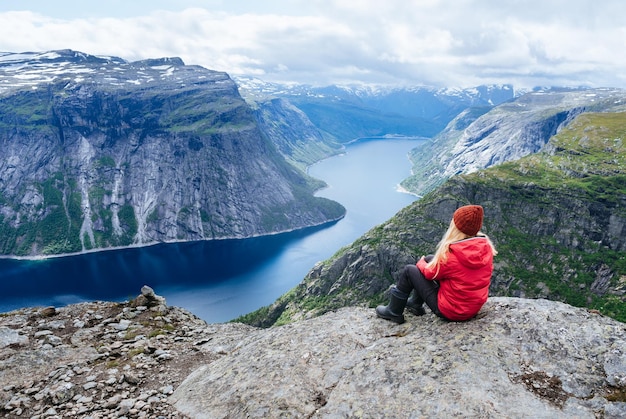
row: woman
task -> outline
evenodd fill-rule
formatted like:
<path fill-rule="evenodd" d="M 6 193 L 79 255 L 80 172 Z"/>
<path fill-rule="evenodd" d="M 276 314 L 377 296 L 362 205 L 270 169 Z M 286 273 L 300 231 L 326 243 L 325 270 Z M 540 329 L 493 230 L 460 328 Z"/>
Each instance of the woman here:
<path fill-rule="evenodd" d="M 414 265 L 405 266 L 396 285 L 392 287 L 390 301 L 387 306 L 378 306 L 375 311 L 379 317 L 401 324 L 404 320 L 403 312 L 405 308 L 417 315 L 425 315 L 424 301 L 437 316 L 450 321 L 463 321 L 473 318 L 479 311 L 487 299 L 493 268 L 493 257 L 497 252 L 491 240 L 479 231 L 482 226 L 484 211 L 480 205 L 467 205 L 457 209 L 454 213 L 448 229 L 439 243 L 434 256 L 423 257 Z M 413 289 L 414 294 L 410 301 L 408 298 Z"/>

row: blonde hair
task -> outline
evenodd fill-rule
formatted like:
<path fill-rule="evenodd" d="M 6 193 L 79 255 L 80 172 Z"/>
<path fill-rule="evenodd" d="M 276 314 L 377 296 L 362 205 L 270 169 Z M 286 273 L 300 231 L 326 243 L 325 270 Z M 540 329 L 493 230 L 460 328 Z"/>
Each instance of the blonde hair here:
<path fill-rule="evenodd" d="M 427 264 L 428 268 L 438 267 L 434 277 L 436 278 L 439 272 L 440 263 L 445 263 L 447 260 L 449 252 L 449 248 L 452 243 L 462 240 L 473 237 L 462 232 L 457 227 L 452 219 L 447 230 L 438 244 L 434 256 L 431 261 Z M 476 235 L 486 238 L 494 256 L 498 253 L 489 237 L 479 231 Z"/>

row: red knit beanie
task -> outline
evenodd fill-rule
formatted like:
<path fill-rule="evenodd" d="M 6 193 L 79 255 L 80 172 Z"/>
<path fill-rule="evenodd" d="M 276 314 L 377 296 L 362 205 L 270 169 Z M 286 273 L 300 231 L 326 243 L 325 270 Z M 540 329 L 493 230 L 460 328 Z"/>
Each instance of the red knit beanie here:
<path fill-rule="evenodd" d="M 453 220 L 456 227 L 462 232 L 470 236 L 476 235 L 480 230 L 482 226 L 484 212 L 482 206 L 478 205 L 469 205 L 458 208 L 453 215 Z"/>

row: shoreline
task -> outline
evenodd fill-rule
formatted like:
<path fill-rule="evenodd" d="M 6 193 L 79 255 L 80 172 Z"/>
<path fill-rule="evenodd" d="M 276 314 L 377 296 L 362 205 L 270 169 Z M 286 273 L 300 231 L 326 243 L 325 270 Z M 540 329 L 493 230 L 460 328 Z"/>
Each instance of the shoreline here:
<path fill-rule="evenodd" d="M 351 145 L 357 142 L 362 141 L 366 141 L 373 140 L 371 141 L 400 140 L 409 140 L 414 141 L 431 140 L 433 139 L 429 137 L 417 136 L 411 136 L 396 134 L 387 134 L 380 136 L 372 136 L 362 137 L 356 138 L 345 143 L 342 144 L 347 145 Z"/>
<path fill-rule="evenodd" d="M 211 238 L 192 240 L 170 240 L 128 245 L 84 250 L 79 252 L 75 252 L 47 255 L 20 256 L 4 255 L 0 255 L 0 260 L 30 261 L 34 262 L 66 257 L 81 256 L 95 253 L 122 250 L 146 248 L 159 245 L 172 244 L 189 243 L 211 241 L 242 240 L 285 234 L 319 228 L 336 223 L 345 217 L 345 213 L 340 217 L 320 223 L 308 226 L 264 234 L 259 234 L 246 237 L 229 237 Z"/>
<path fill-rule="evenodd" d="M 402 184 L 397 184 L 396 186 L 396 190 L 397 192 L 406 194 L 414 196 L 417 198 L 421 198 L 424 196 L 411 192 L 405 188 L 400 185 Z"/>

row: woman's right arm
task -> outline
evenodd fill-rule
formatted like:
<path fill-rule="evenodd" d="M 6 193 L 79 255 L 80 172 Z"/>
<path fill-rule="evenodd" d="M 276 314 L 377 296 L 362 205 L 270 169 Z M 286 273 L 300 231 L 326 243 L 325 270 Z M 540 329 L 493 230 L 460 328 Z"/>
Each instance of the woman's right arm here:
<path fill-rule="evenodd" d="M 435 279 L 435 275 L 437 274 L 437 266 L 433 267 L 432 268 L 428 266 L 428 263 L 424 257 L 423 257 L 417 262 L 417 266 L 420 271 L 421 271 L 426 280 L 431 280 Z"/>

